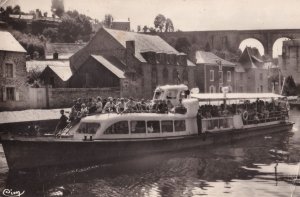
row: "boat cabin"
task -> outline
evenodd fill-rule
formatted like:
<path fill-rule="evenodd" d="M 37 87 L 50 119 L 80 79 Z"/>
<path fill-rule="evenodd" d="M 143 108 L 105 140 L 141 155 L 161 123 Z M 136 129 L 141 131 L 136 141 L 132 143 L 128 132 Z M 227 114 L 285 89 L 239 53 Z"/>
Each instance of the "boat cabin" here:
<path fill-rule="evenodd" d="M 182 85 L 169 85 L 159 86 L 155 89 L 154 94 L 153 101 L 158 100 L 170 100 L 174 107 L 175 106 L 179 104 L 179 99 L 183 99 L 188 98 L 188 97 L 190 93 L 188 88 L 186 85 L 180 84 Z"/>

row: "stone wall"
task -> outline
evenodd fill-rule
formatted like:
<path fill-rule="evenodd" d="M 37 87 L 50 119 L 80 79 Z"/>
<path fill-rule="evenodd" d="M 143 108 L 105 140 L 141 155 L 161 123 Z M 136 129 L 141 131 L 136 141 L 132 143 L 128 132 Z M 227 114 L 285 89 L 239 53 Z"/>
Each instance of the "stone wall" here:
<path fill-rule="evenodd" d="M 103 98 L 110 97 L 108 96 L 115 97 L 120 97 L 120 89 L 118 88 L 49 88 L 48 91 L 48 96 L 49 100 L 48 105 L 49 108 L 60 108 L 71 107 L 73 103 L 73 100 L 76 99 L 80 98 L 84 100 L 92 97 L 96 97 L 99 96 Z"/>
<path fill-rule="evenodd" d="M 27 77 L 26 66 L 26 60 L 25 53 L 13 52 L 4 51 L 0 51 L 0 111 L 11 110 L 24 109 L 28 107 L 28 102 L 27 104 L 28 96 L 28 88 L 26 84 Z M 13 64 L 13 77 L 9 78 L 5 77 L 5 63 Z M 7 100 L 6 88 L 11 87 L 15 88 L 14 96 L 13 100 Z"/>

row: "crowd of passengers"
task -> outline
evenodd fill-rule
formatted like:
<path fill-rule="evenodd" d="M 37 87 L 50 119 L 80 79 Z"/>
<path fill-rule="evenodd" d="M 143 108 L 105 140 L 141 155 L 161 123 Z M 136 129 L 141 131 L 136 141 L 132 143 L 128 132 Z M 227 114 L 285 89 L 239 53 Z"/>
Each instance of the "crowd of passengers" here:
<path fill-rule="evenodd" d="M 243 114 L 246 112 L 245 116 L 247 120 L 259 120 L 268 118 L 272 118 L 273 116 L 280 115 L 287 111 L 288 110 L 288 106 L 287 102 L 283 100 L 279 100 L 277 101 L 273 100 L 270 102 L 266 102 L 262 100 L 257 99 L 256 101 L 252 103 L 248 100 L 241 104 L 227 104 L 225 108 L 225 104 L 217 105 L 201 105 L 199 109 L 199 111 L 200 115 L 204 118 L 218 117 L 227 116 L 231 116 L 235 114 Z"/>
<path fill-rule="evenodd" d="M 69 117 L 69 121 L 79 120 L 83 117 L 91 114 L 104 113 L 120 113 L 118 114 L 127 113 L 139 113 L 143 112 L 160 113 L 176 112 L 176 108 L 184 107 L 181 103 L 177 106 L 173 106 L 170 100 L 156 100 L 153 102 L 150 100 L 145 100 L 143 99 L 139 100 L 135 100 L 132 98 L 127 99 L 125 98 L 114 98 L 110 97 L 103 99 L 100 97 L 95 98 L 97 99 L 91 98 L 84 100 L 80 98 L 73 101 L 73 105 L 70 112 Z"/>

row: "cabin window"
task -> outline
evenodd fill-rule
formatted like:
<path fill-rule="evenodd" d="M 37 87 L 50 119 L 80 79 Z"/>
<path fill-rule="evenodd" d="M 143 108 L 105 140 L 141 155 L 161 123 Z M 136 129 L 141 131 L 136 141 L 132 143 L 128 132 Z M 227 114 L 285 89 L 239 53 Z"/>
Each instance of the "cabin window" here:
<path fill-rule="evenodd" d="M 173 121 L 162 121 L 161 124 L 162 128 L 162 132 L 173 132 Z"/>
<path fill-rule="evenodd" d="M 146 133 L 146 126 L 145 121 L 131 121 L 131 133 Z"/>
<path fill-rule="evenodd" d="M 77 131 L 79 132 L 77 133 L 91 134 L 95 134 L 98 129 L 100 126 L 100 124 L 98 123 L 81 123 Z"/>
<path fill-rule="evenodd" d="M 129 132 L 128 121 L 121 121 L 116 123 L 115 123 L 105 130 L 104 134 L 128 134 Z"/>
<path fill-rule="evenodd" d="M 147 133 L 160 133 L 160 126 L 159 121 L 147 121 Z"/>
<path fill-rule="evenodd" d="M 167 95 L 167 99 L 176 99 L 177 97 L 177 92 L 178 94 L 177 90 L 169 90 Z"/>
<path fill-rule="evenodd" d="M 160 96 L 164 94 L 164 91 L 156 91 L 154 95 L 154 99 L 160 99 Z"/>
<path fill-rule="evenodd" d="M 179 132 L 177 131 L 185 131 L 186 129 L 186 127 L 185 120 L 176 120 L 174 121 L 175 131 Z"/>

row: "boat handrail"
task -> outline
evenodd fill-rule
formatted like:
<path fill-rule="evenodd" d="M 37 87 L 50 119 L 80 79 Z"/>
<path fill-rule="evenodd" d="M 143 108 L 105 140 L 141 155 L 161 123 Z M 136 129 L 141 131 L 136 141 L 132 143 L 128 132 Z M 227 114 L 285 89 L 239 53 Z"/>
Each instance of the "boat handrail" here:
<path fill-rule="evenodd" d="M 202 118 L 202 120 L 211 120 L 224 119 L 233 119 L 233 116 L 231 115 L 229 116 L 222 116 L 214 117 L 206 118 Z"/>

